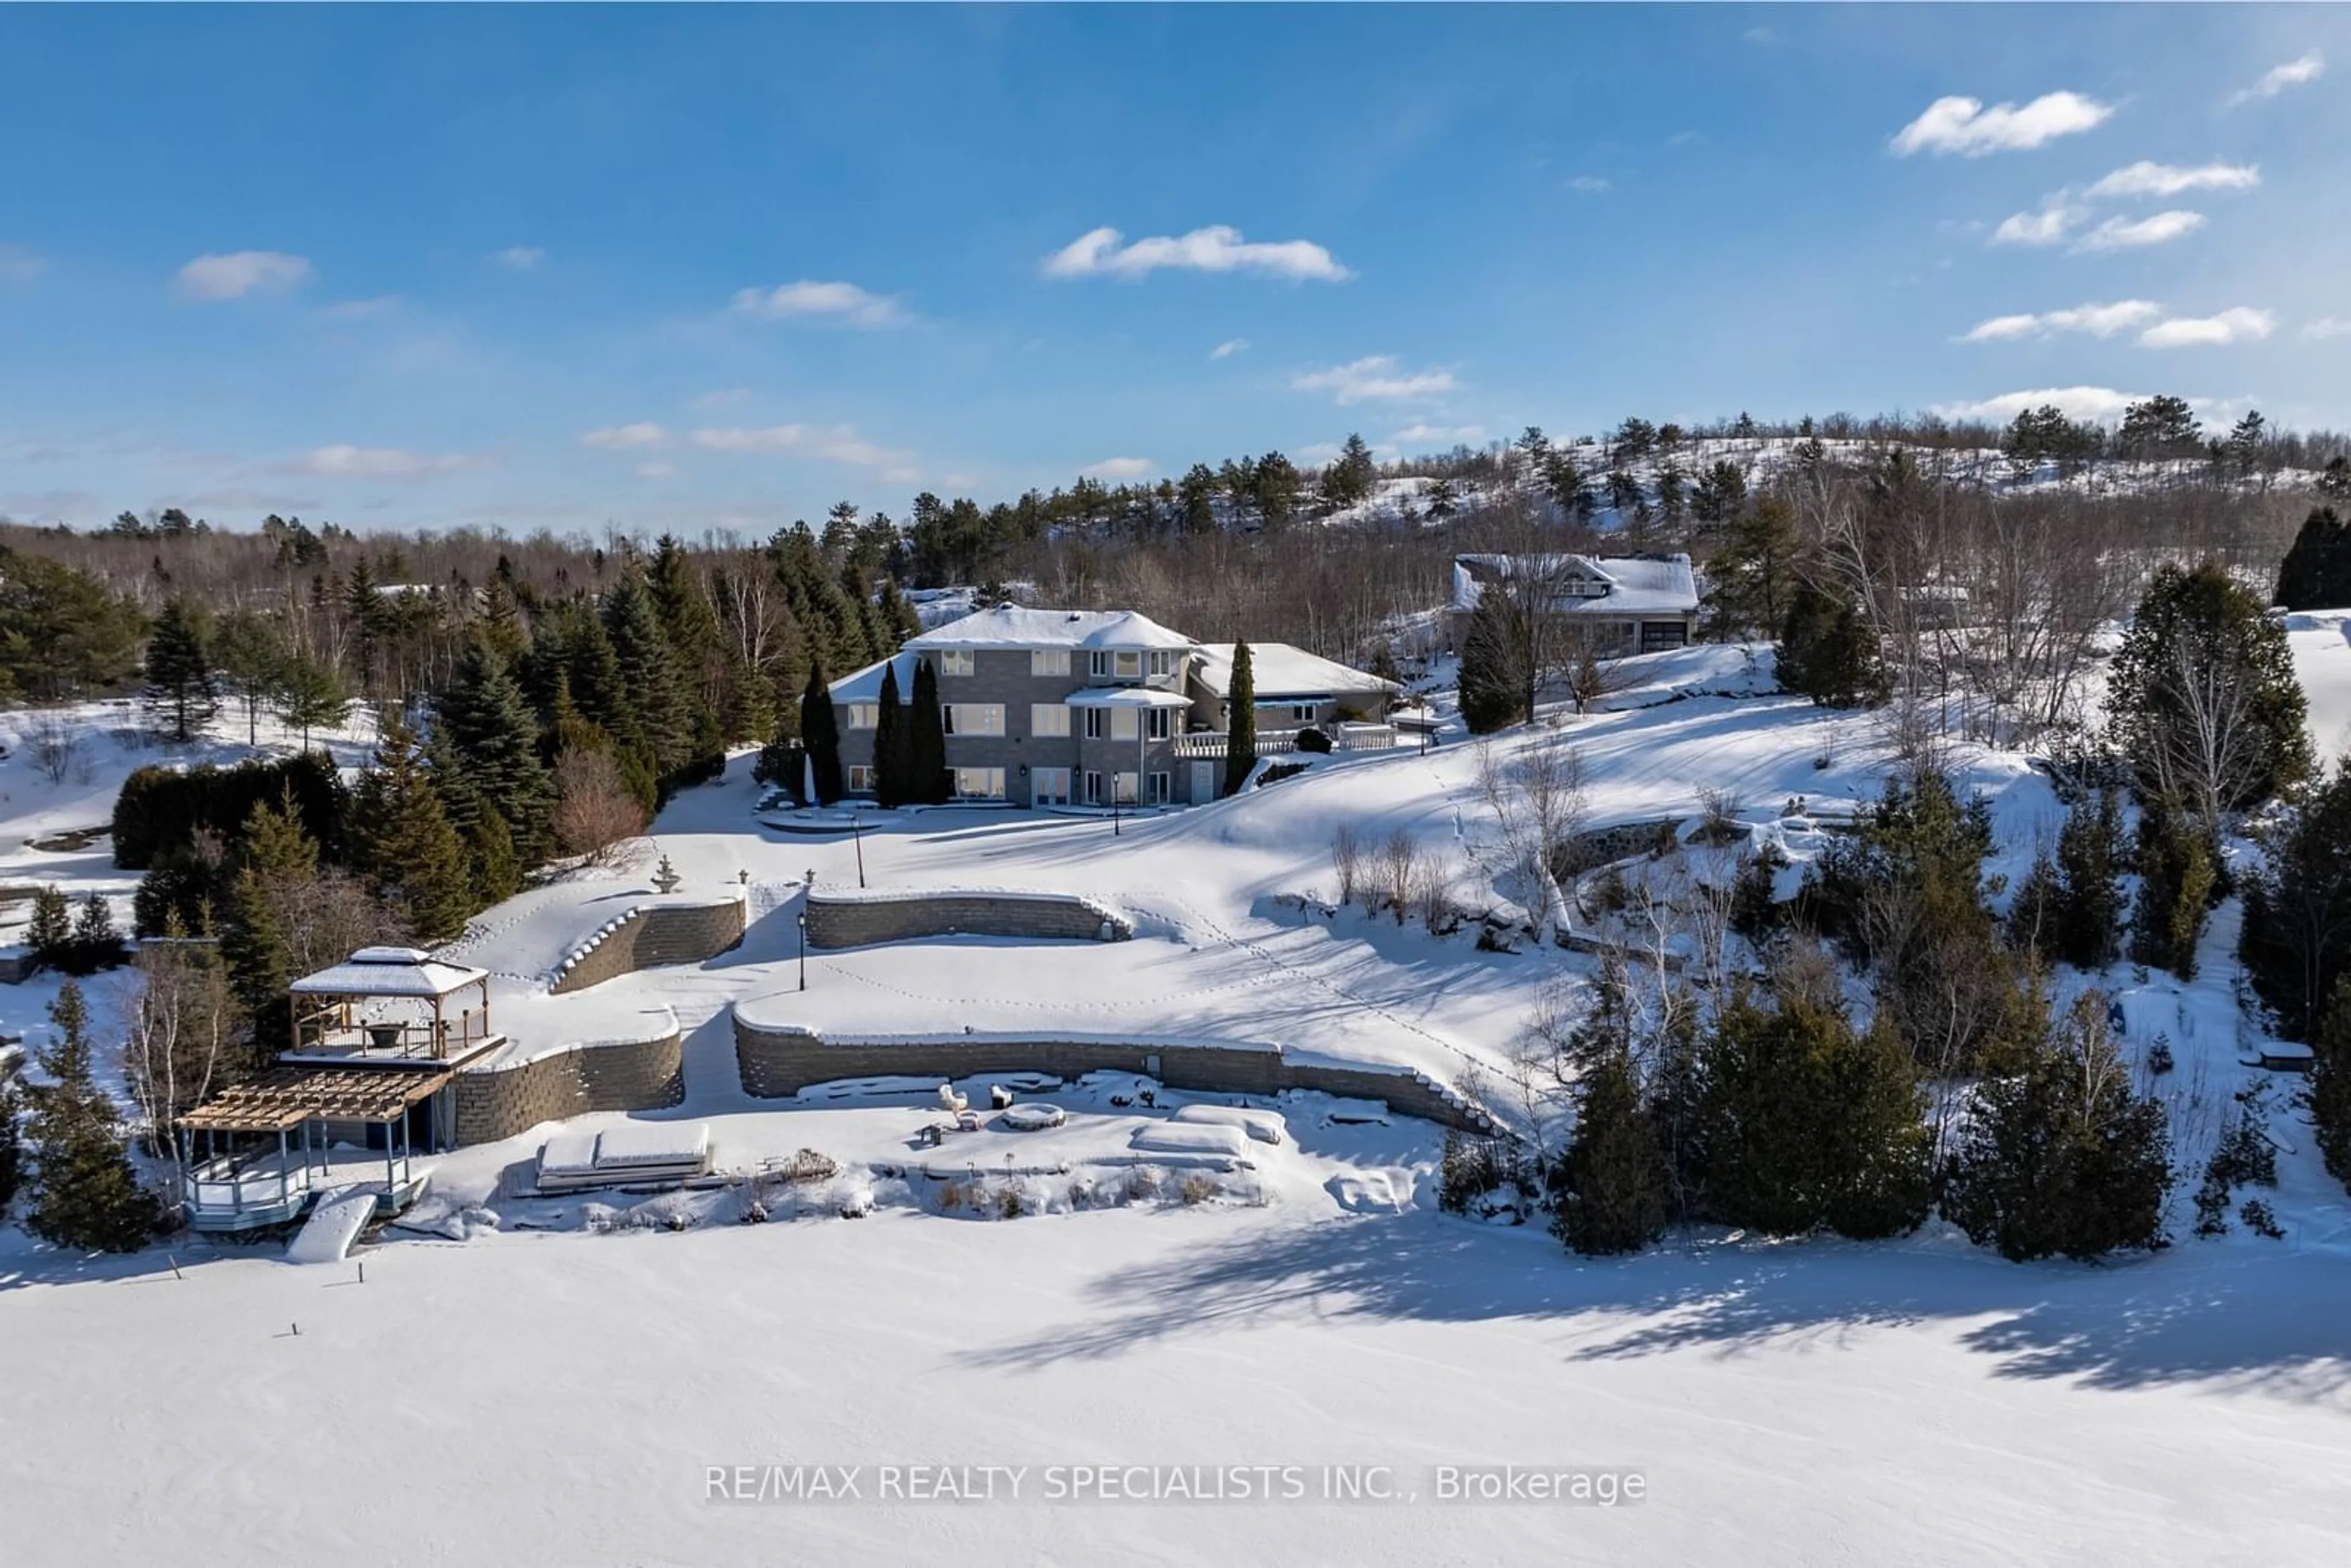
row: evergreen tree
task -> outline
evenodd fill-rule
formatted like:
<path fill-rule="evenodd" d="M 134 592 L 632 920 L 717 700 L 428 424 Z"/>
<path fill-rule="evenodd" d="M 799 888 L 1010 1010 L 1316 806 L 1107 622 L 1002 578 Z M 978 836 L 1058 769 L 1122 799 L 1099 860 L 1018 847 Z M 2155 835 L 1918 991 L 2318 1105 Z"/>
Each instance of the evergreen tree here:
<path fill-rule="evenodd" d="M 151 634 L 143 664 L 147 705 L 174 743 L 186 743 L 216 714 L 218 704 L 211 654 L 202 617 L 183 598 L 175 595 L 168 601 Z"/>
<path fill-rule="evenodd" d="M 41 887 L 35 894 L 26 944 L 36 967 L 63 970 L 71 960 L 72 925 L 69 904 L 63 892 L 53 884 Z"/>
<path fill-rule="evenodd" d="M 23 1181 L 26 1164 L 21 1126 L 23 1110 L 18 1094 L 12 1082 L 0 1082 L 0 1222 L 4 1222 L 11 1204 Z"/>
<path fill-rule="evenodd" d="M 298 653 L 289 655 L 279 670 L 275 687 L 275 710 L 283 724 L 298 730 L 306 751 L 313 729 L 341 726 L 350 702 L 350 693 L 340 671 L 328 663 Z"/>
<path fill-rule="evenodd" d="M 263 801 L 253 807 L 239 840 L 236 868 L 221 938 L 222 955 L 233 995 L 252 1021 L 256 1042 L 265 1053 L 281 1049 L 290 1040 L 290 1001 L 287 988 L 297 977 L 286 908 L 288 887 L 316 875 L 319 848 L 305 830 L 289 791 L 276 808 Z"/>
<path fill-rule="evenodd" d="M 214 642 L 214 655 L 245 708 L 248 722 L 248 745 L 257 746 L 257 714 L 275 693 L 288 654 L 282 631 L 275 622 L 255 612 L 239 610 L 221 619 Z"/>
<path fill-rule="evenodd" d="M 78 988 L 68 981 L 48 1010 L 58 1038 L 38 1056 L 49 1082 L 30 1091 L 32 1111 L 28 1131 L 35 1161 L 26 1228 L 53 1244 L 78 1250 L 135 1251 L 152 1238 L 161 1218 L 155 1198 L 140 1185 L 113 1102 L 99 1083 L 88 1029 L 87 1009 Z"/>
<path fill-rule="evenodd" d="M 1740 509 L 1735 500 L 1726 502 L 1725 524 L 1719 547 L 1708 561 L 1706 605 L 1713 636 L 1734 639 L 1781 634 L 1797 592 L 1797 570 L 1802 552 L 1792 508 L 1777 496 L 1765 496 L 1751 508 Z M 1729 480 L 1718 479 L 1727 496 Z"/>
<path fill-rule="evenodd" d="M 524 868 L 504 819 L 495 811 L 484 811 L 463 834 L 468 868 L 476 903 L 486 905 L 499 903 L 520 893 L 525 885 Z"/>
<path fill-rule="evenodd" d="M 2206 828 L 2179 813 L 2153 806 L 2143 810 L 2138 828 L 2137 869 L 2141 881 L 2132 921 L 2131 956 L 2137 963 L 2169 970 L 2184 980 L 2195 977 L 2199 949 L 2209 913 L 2220 888 L 2220 863 L 2217 848 Z"/>
<path fill-rule="evenodd" d="M 1636 1251 L 1661 1235 L 1668 1219 L 1668 1176 L 1661 1134 L 1641 1096 L 1638 1076 L 1629 1051 L 1613 1050 L 1585 1070 L 1577 1085 L 1578 1115 L 1572 1141 L 1549 1175 L 1554 1200 L 1554 1229 L 1573 1250 L 1583 1255 L 1612 1255 Z"/>
<path fill-rule="evenodd" d="M 413 732 L 395 710 L 385 715 L 374 766 L 363 776 L 354 799 L 355 863 L 376 894 L 421 941 L 436 942 L 455 936 L 476 905 L 468 884 L 465 847 L 450 823 Z"/>
<path fill-rule="evenodd" d="M 1806 582 L 1794 588 L 1777 646 L 1777 674 L 1782 689 L 1810 696 L 1816 706 L 1830 707 L 1873 706 L 1886 700 L 1886 684 L 1876 636 L 1856 605 Z"/>
<path fill-rule="evenodd" d="M 873 776 L 877 803 L 885 808 L 894 808 L 909 801 L 913 778 L 912 733 L 905 717 L 893 661 L 885 665 L 878 699 L 877 721 L 873 736 Z"/>
<path fill-rule="evenodd" d="M 2100 789 L 2075 800 L 2069 809 L 2053 859 L 2038 856 L 2011 908 L 2009 924 L 2013 941 L 2055 960 L 2090 970 L 2102 969 L 2118 957 L 2126 904 L 2119 878 L 2126 865 L 2116 791 Z"/>
<path fill-rule="evenodd" d="M 1520 634 L 1518 606 L 1500 593 L 1481 594 L 1461 638 L 1458 685 L 1459 710 L 1467 727 L 1472 734 L 1486 734 L 1528 719 L 1535 677 L 1525 637 Z"/>
<path fill-rule="evenodd" d="M 2317 1036 L 2309 1092 L 2309 1103 L 2317 1143 L 2328 1171 L 2347 1186 L 2351 1186 L 2351 974 L 2336 982 Z"/>
<path fill-rule="evenodd" d="M 2080 998 L 2058 1035 L 2033 1052 L 2021 1072 L 1983 1082 L 1973 1092 L 1973 1108 L 1947 1176 L 1943 1212 L 1979 1245 L 1992 1245 L 2011 1260 L 2022 1261 L 2059 1254 L 2082 1260 L 2159 1245 L 2164 1203 L 2171 1184 L 2167 1119 L 2160 1102 L 2132 1093 L 2125 1068 L 2105 1032 L 2105 998 L 2093 992 Z"/>
<path fill-rule="evenodd" d="M 79 907 L 68 946 L 71 961 L 63 967 L 70 974 L 86 975 L 120 965 L 125 956 L 122 939 L 114 924 L 109 902 L 102 894 L 93 892 L 86 895 Z"/>
<path fill-rule="evenodd" d="M 2106 700 L 2108 724 L 2136 773 L 2141 801 L 2173 804 L 2217 832 L 2222 814 L 2248 810 L 2307 775 L 2312 766 L 2304 696 L 2294 668 L 2286 632 L 2260 601 L 2215 562 L 2208 561 L 2189 571 L 2170 563 L 2159 568 L 2114 662 Z"/>
<path fill-rule="evenodd" d="M 711 777 L 723 768 L 726 735 L 721 720 L 730 668 L 717 616 L 689 553 L 674 537 L 664 534 L 657 547 L 649 581 L 658 617 L 676 667 L 681 697 L 689 705 L 689 772 L 697 777 Z"/>
<path fill-rule="evenodd" d="M 624 700 L 650 757 L 657 778 L 666 785 L 689 761 L 693 748 L 692 716 L 682 702 L 675 664 L 653 597 L 640 572 L 629 570 L 605 598 L 602 618 Z"/>
<path fill-rule="evenodd" d="M 1725 1007 L 1701 1052 L 1696 1130 L 1708 1208 L 1723 1222 L 1777 1235 L 1802 1235 L 1824 1227 L 1858 1237 L 1891 1236 L 1917 1227 L 1930 1202 L 1932 1132 L 1922 1120 L 1924 1100 L 1915 1065 L 1900 1039 L 1882 1024 L 1857 1037 L 1836 1001 L 1790 991 L 1770 1009 L 1743 995 Z"/>
<path fill-rule="evenodd" d="M 1241 792 L 1257 763 L 1253 655 L 1246 640 L 1235 643 L 1228 690 L 1228 737 L 1222 793 L 1228 796 Z"/>
<path fill-rule="evenodd" d="M 553 791 L 538 749 L 538 727 L 518 685 L 486 638 L 472 641 L 436 704 L 436 741 L 445 740 L 452 768 L 444 777 L 459 780 L 491 812 L 503 820 L 507 855 L 535 865 L 549 853 Z"/>
<path fill-rule="evenodd" d="M 800 718 L 801 737 L 813 778 L 817 800 L 808 804 L 834 805 L 842 795 L 842 768 L 840 755 L 838 724 L 820 661 L 811 667 L 809 683 L 801 697 Z"/>
<path fill-rule="evenodd" d="M 2351 968 L 2351 768 L 2340 768 L 2263 831 L 2265 865 L 2246 877 L 2239 955 L 2256 992 L 2276 1015 L 2278 1031 L 2284 1039 L 2313 1040 L 2341 977 Z"/>
<path fill-rule="evenodd" d="M 2290 611 L 2351 607 L 2351 527 L 2330 507 L 2311 510 L 2280 568 L 2273 602 Z"/>
<path fill-rule="evenodd" d="M 943 716 L 935 665 L 929 657 L 922 657 L 915 664 L 909 713 L 906 719 L 910 801 L 938 804 L 949 799 L 952 786 L 948 771 Z"/>

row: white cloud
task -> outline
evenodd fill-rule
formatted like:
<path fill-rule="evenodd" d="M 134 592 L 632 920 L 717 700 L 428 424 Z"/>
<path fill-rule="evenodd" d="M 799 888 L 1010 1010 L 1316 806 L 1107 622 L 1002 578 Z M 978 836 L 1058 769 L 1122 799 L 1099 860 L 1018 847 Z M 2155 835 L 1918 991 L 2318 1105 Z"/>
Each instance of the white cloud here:
<path fill-rule="evenodd" d="M 1103 460 L 1080 470 L 1081 476 L 1100 480 L 1117 481 L 1130 481 L 1149 477 L 1155 470 L 1151 459 L 1140 457 L 1120 456 Z"/>
<path fill-rule="evenodd" d="M 1933 412 L 1948 419 L 1982 420 L 2006 423 L 2022 412 L 2053 404 L 2072 418 L 2110 424 L 2116 423 L 2129 404 L 2144 401 L 2147 395 L 2092 385 L 2013 392 L 1978 401 L 1935 405 Z"/>
<path fill-rule="evenodd" d="M 641 422 L 620 426 L 601 428 L 583 434 L 580 439 L 581 445 L 601 450 L 621 450 L 647 446 L 659 446 L 666 444 L 668 434 L 660 424 L 650 422 Z"/>
<path fill-rule="evenodd" d="M 40 276 L 46 268 L 46 261 L 28 248 L 12 244 L 0 244 L 0 282 L 22 283 L 31 281 Z"/>
<path fill-rule="evenodd" d="M 481 465 L 484 458 L 466 455 L 433 455 L 395 448 L 364 448 L 343 444 L 315 448 L 291 465 L 298 472 L 325 476 L 360 478 L 413 478 Z"/>
<path fill-rule="evenodd" d="M 2150 301 L 2126 300 L 2107 304 L 2091 304 L 2041 313 L 2001 316 L 1984 320 L 1965 334 L 1962 340 L 1975 342 L 2007 340 L 2075 332 L 2104 338 L 2147 324 L 2160 316 L 2160 307 Z"/>
<path fill-rule="evenodd" d="M 529 271 L 537 269 L 546 258 L 546 252 L 539 247 L 516 246 L 492 253 L 486 258 L 495 264 L 517 271 Z"/>
<path fill-rule="evenodd" d="M 749 453 L 789 453 L 854 466 L 887 469 L 884 478 L 906 476 L 913 453 L 883 447 L 862 438 L 852 424 L 822 425 L 790 423 L 763 427 L 709 428 L 694 431 L 689 438 L 693 444 L 708 450 Z"/>
<path fill-rule="evenodd" d="M 2174 209 L 2135 221 L 2110 217 L 2085 235 L 2072 248 L 2077 252 L 2099 252 L 2158 245 L 2182 238 L 2204 227 L 2206 221 L 2200 213 Z"/>
<path fill-rule="evenodd" d="M 850 282 L 823 282 L 803 279 L 768 289 L 746 288 L 736 293 L 733 303 L 737 311 L 770 319 L 803 317 L 832 318 L 856 327 L 875 328 L 900 325 L 910 319 L 894 297 L 877 295 Z"/>
<path fill-rule="evenodd" d="M 277 294 L 298 287 L 315 276 L 308 258 L 267 250 L 202 255 L 182 267 L 177 276 L 177 289 L 183 298 L 201 301 L 217 301 L 237 298 L 251 294 Z"/>
<path fill-rule="evenodd" d="M 1446 428 L 1420 422 L 1391 434 L 1387 441 L 1391 446 L 1428 445 L 1450 446 L 1458 444 L 1476 444 L 1483 442 L 1487 434 L 1485 428 L 1475 423 Z"/>
<path fill-rule="evenodd" d="M 2045 246 L 2061 243 L 2075 225 L 2088 218 L 2087 210 L 2069 203 L 2062 193 L 2049 198 L 2038 212 L 2013 214 L 2001 223 L 1991 235 L 1991 244 Z"/>
<path fill-rule="evenodd" d="M 2141 346 L 2155 348 L 2227 345 L 2241 340 L 2260 340 L 2268 338 L 2276 327 L 2273 311 L 2241 307 L 2227 309 L 2209 318 L 2176 318 L 2158 322 L 2140 335 Z"/>
<path fill-rule="evenodd" d="M 1220 342 L 1208 356 L 1213 361 L 1227 359 L 1246 350 L 1249 346 L 1246 340 L 1238 338 Z"/>
<path fill-rule="evenodd" d="M 2333 318 L 2319 318 L 2307 322 L 2302 329 L 2302 335 L 2312 340 L 2324 340 L 2351 335 L 2351 319 Z"/>
<path fill-rule="evenodd" d="M 1404 373 L 1392 355 L 1374 355 L 1329 369 L 1299 374 L 1290 382 L 1295 390 L 1331 392 L 1340 405 L 1369 400 L 1393 400 L 1440 393 L 1455 390 L 1457 383 L 1449 370 Z"/>
<path fill-rule="evenodd" d="M 2168 165 L 2148 161 L 2140 161 L 2116 170 L 2090 186 L 2086 193 L 2092 198 L 2147 195 L 2168 197 L 2196 190 L 2245 190 L 2260 185 L 2259 166 L 2214 163 L 2194 166 Z"/>
<path fill-rule="evenodd" d="M 2227 101 L 2232 107 L 2254 100 L 2273 98 L 2289 88 L 2312 82 L 2324 74 L 2325 59 L 2322 51 L 2314 50 L 2303 56 L 2269 70 L 2252 87 L 2233 94 Z"/>
<path fill-rule="evenodd" d="M 1123 246 L 1121 231 L 1105 225 L 1091 231 L 1045 259 L 1042 271 L 1048 277 L 1075 277 L 1105 275 L 1137 278 L 1163 267 L 1219 273 L 1249 270 L 1296 279 L 1342 281 L 1354 276 L 1322 246 L 1308 241 L 1248 242 L 1236 227 L 1211 225 L 1178 236 L 1148 236 Z"/>
<path fill-rule="evenodd" d="M 2062 136 L 2090 131 L 2112 115 L 2112 107 L 2070 90 L 2048 93 L 2022 106 L 2006 102 L 1988 107 L 1979 99 L 1962 96 L 1941 97 L 1890 140 L 1891 149 L 1905 157 L 1920 152 L 1975 157 L 2005 151 L 2031 150 Z"/>
<path fill-rule="evenodd" d="M 1604 178 L 1588 175 L 1579 175 L 1566 182 L 1568 188 L 1582 193 L 1593 194 L 1604 193 L 1613 188 L 1610 181 Z"/>

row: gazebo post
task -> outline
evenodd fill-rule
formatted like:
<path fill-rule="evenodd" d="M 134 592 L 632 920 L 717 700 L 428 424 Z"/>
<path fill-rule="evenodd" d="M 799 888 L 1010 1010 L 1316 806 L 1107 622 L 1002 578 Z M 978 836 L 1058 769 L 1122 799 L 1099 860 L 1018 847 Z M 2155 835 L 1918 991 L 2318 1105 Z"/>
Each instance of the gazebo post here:
<path fill-rule="evenodd" d="M 278 1171 L 280 1188 L 280 1205 L 286 1204 L 290 1199 L 289 1167 L 290 1159 L 286 1130 L 281 1124 L 277 1132 L 279 1153 Z"/>

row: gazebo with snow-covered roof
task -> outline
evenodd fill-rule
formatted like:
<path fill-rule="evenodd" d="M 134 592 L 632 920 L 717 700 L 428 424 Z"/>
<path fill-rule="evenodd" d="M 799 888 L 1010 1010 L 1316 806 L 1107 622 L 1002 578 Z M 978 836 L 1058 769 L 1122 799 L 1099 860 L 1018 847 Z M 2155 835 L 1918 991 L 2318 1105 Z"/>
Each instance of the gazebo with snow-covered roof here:
<path fill-rule="evenodd" d="M 478 1056 L 500 1040 L 491 1027 L 487 971 L 439 959 L 421 949 L 375 946 L 356 951 L 348 959 L 291 983 L 291 1060 L 314 1060 L 322 1055 L 369 1061 L 454 1063 Z"/>

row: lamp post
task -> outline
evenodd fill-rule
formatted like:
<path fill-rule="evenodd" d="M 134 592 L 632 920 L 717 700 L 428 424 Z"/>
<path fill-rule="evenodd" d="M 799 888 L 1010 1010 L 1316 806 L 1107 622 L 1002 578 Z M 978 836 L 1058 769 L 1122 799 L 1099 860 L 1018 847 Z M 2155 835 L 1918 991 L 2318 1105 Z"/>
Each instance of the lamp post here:
<path fill-rule="evenodd" d="M 804 909 L 798 918 L 799 938 L 799 989 L 804 993 L 807 988 L 806 949 L 807 915 Z"/>
<path fill-rule="evenodd" d="M 862 821 L 857 808 L 852 807 L 852 823 L 860 887 L 865 889 L 866 882 L 862 855 Z"/>

